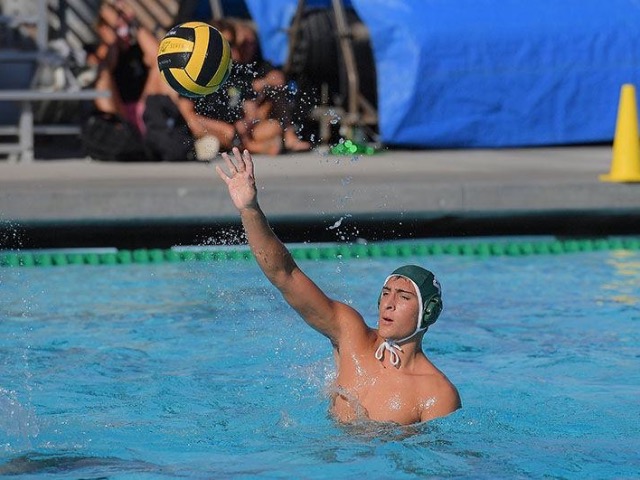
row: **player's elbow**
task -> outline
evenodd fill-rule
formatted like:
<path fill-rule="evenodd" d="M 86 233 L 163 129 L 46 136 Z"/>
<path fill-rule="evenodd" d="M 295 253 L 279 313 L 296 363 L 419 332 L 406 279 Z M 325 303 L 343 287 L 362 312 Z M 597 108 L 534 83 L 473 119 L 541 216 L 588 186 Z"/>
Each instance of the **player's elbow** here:
<path fill-rule="evenodd" d="M 275 287 L 283 293 L 291 289 L 291 284 L 295 281 L 293 273 L 294 269 L 292 266 L 284 265 L 277 268 L 272 269 L 266 273 L 269 280 Z"/>

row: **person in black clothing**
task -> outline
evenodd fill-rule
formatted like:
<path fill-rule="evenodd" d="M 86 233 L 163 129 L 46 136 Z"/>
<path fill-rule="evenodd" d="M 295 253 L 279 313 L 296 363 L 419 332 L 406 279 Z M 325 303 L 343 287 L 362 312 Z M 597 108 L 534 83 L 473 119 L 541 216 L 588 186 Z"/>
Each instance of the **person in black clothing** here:
<path fill-rule="evenodd" d="M 94 88 L 109 91 L 112 95 L 95 99 L 95 108 L 99 117 L 109 116 L 127 124 L 126 132 L 132 131 L 132 138 L 125 142 L 138 145 L 131 154 L 127 154 L 127 160 L 180 161 L 189 160 L 195 157 L 193 136 L 178 109 L 179 95 L 162 79 L 157 63 L 159 40 L 152 32 L 137 21 L 135 11 L 125 0 L 104 1 L 100 8 L 96 28 L 100 42 L 89 50 L 88 61 L 98 66 L 98 73 Z M 106 143 L 118 135 L 119 129 L 111 133 L 111 123 L 107 122 L 97 135 L 101 138 L 94 139 L 87 134 L 85 138 L 85 144 Z M 87 149 L 89 154 L 98 158 L 100 154 Z M 100 135 L 105 135 L 103 142 Z M 114 154 L 107 157 L 120 155 Z"/>
<path fill-rule="evenodd" d="M 88 61 L 98 65 L 99 70 L 95 88 L 111 91 L 111 97 L 97 99 L 95 103 L 98 110 L 119 115 L 133 124 L 142 136 L 145 132 L 143 117 L 146 98 L 150 95 L 168 95 L 170 89 L 164 83 L 156 66 L 158 40 L 154 34 L 137 22 L 133 9 L 123 0 L 118 0 L 112 3 L 103 2 L 98 15 L 97 28 L 99 43 L 90 54 Z"/>

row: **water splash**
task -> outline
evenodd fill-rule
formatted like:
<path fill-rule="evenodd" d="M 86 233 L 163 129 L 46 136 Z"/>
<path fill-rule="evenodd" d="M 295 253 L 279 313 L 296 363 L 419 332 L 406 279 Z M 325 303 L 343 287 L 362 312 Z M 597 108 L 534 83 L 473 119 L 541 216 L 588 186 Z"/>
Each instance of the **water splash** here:
<path fill-rule="evenodd" d="M 332 230 L 340 228 L 342 225 L 343 221 L 352 216 L 349 214 L 348 214 L 341 217 L 332 225 L 327 228 L 330 230 Z"/>
<path fill-rule="evenodd" d="M 239 227 L 228 227 L 230 228 L 217 230 L 216 233 L 205 238 L 198 239 L 198 245 L 205 246 L 231 246 L 244 245 L 247 241 L 245 233 L 243 229 Z"/>
<path fill-rule="evenodd" d="M 357 225 L 348 225 L 345 221 L 353 216 L 350 214 L 346 214 L 341 217 L 326 229 L 335 231 L 336 237 L 337 240 L 343 242 L 351 242 L 355 241 L 357 242 L 361 241 L 360 236 L 360 231 Z"/>
<path fill-rule="evenodd" d="M 4 250 L 12 249 L 17 250 L 21 249 L 23 245 L 23 241 L 24 233 L 20 225 L 14 222 L 7 220 L 2 217 L 0 211 L 0 247 Z"/>

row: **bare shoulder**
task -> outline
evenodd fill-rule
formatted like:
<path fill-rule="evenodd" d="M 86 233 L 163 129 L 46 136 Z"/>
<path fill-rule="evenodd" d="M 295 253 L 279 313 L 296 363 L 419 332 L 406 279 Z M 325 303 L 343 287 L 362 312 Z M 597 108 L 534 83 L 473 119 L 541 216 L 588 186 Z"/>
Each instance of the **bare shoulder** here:
<path fill-rule="evenodd" d="M 421 384 L 420 390 L 421 404 L 421 422 L 448 415 L 461 407 L 461 401 L 459 393 L 454 384 L 448 379 L 446 375 L 432 365 L 424 376 L 424 380 Z"/>

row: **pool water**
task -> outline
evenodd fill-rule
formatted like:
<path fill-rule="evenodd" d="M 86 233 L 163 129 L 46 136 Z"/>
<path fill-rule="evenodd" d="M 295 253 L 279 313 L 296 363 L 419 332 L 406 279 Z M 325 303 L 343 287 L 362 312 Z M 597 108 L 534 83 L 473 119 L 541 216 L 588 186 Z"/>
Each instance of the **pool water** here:
<path fill-rule="evenodd" d="M 640 253 L 627 250 L 556 255 L 481 257 L 437 256 L 405 259 L 389 258 L 300 261 L 302 267 L 328 294 L 354 305 L 374 325 L 380 282 L 400 263 L 419 263 L 434 269 L 443 284 L 445 311 L 423 340 L 426 353 L 460 389 L 464 408 L 446 418 L 408 428 L 367 422 L 343 427 L 329 417 L 327 390 L 333 370 L 329 341 L 303 324 L 249 260 L 148 265 L 0 268 L 0 474 L 13 474 L 15 478 L 428 478 L 633 478 L 640 472 L 640 391 Z"/>

